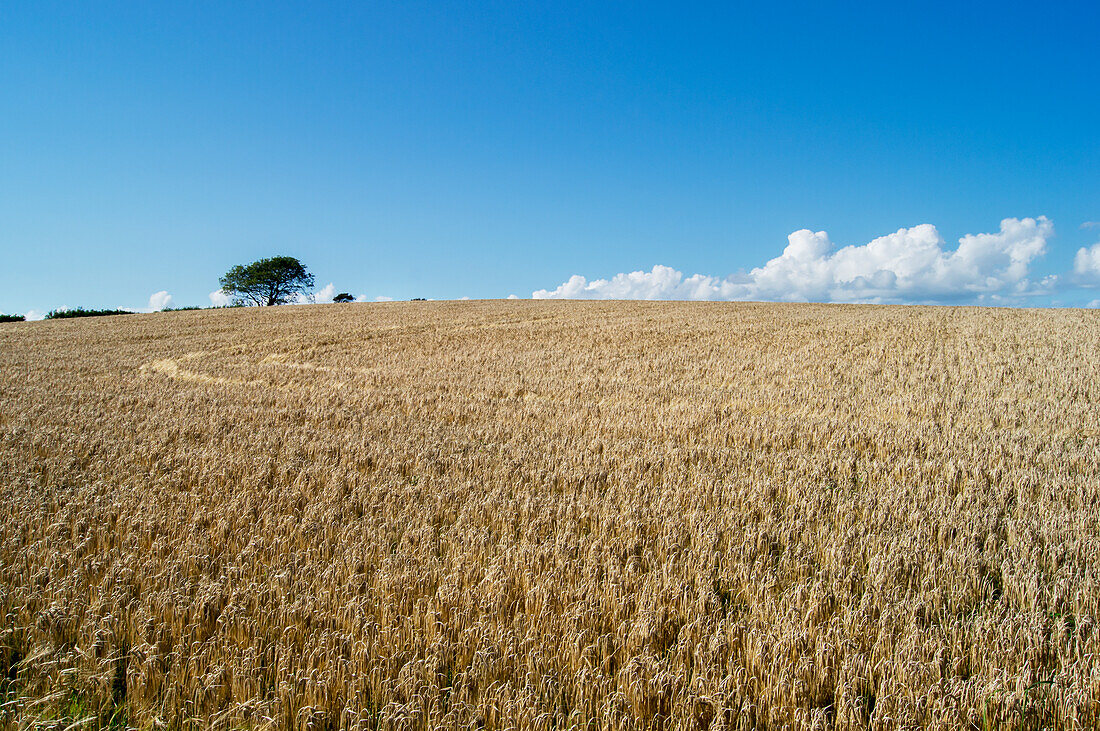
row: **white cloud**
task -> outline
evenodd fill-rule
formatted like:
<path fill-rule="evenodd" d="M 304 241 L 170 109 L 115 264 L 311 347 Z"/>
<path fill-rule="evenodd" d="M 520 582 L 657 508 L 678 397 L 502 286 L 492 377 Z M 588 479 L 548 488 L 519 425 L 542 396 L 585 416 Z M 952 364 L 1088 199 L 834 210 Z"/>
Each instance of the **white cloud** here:
<path fill-rule="evenodd" d="M 1083 247 L 1077 251 L 1074 261 L 1074 273 L 1078 283 L 1084 286 L 1100 286 L 1100 241 L 1087 248 Z"/>
<path fill-rule="evenodd" d="M 506 299 L 511 300 L 516 300 L 520 299 L 517 295 L 513 294 L 509 294 Z"/>
<path fill-rule="evenodd" d="M 25 314 L 25 319 L 28 321 L 32 321 L 43 320 L 45 316 L 46 312 L 34 309 L 30 309 Z"/>
<path fill-rule="evenodd" d="M 172 296 L 166 291 L 162 290 L 155 293 L 150 296 L 147 309 L 150 313 L 162 310 L 167 307 L 172 303 Z"/>
<path fill-rule="evenodd" d="M 374 302 L 390 302 L 395 301 L 393 297 L 383 295 L 379 295 L 374 298 Z"/>
<path fill-rule="evenodd" d="M 335 285 L 331 282 L 316 292 L 313 296 L 313 301 L 317 303 L 331 303 L 336 294 Z"/>
<path fill-rule="evenodd" d="M 1086 307 L 1095 309 L 1100 308 L 1100 299 L 1091 300 Z"/>
<path fill-rule="evenodd" d="M 970 234 L 961 238 L 954 252 L 944 249 L 945 242 L 933 225 L 923 224 L 875 239 L 864 245 L 836 249 L 825 232 L 802 230 L 792 233 L 782 254 L 744 275 L 721 278 L 697 273 L 688 277 L 668 266 L 656 265 L 650 272 L 638 271 L 590 281 L 577 274 L 553 290 L 537 290 L 532 298 L 820 301 L 855 302 L 1011 302 L 1027 296 L 1048 292 L 1057 280 L 1052 276 L 1035 283 L 1029 279 L 1030 262 L 1044 254 L 1046 242 L 1053 234 L 1053 225 L 1046 217 L 1003 220 L 998 233 Z"/>
<path fill-rule="evenodd" d="M 1086 221 L 1081 224 L 1080 229 L 1086 229 L 1100 227 L 1100 221 Z"/>
<path fill-rule="evenodd" d="M 469 301 L 472 299 L 468 296 L 463 296 L 459 298 L 458 297 L 458 301 Z"/>
<path fill-rule="evenodd" d="M 668 266 L 656 265 L 651 272 L 638 271 L 618 274 L 610 279 L 598 279 L 590 282 L 582 275 L 575 275 L 554 290 L 538 290 L 531 295 L 535 299 L 561 298 L 566 299 L 674 299 L 697 300 L 735 299 L 744 298 L 744 284 L 699 274 L 693 275 L 685 279 L 682 273 Z"/>
<path fill-rule="evenodd" d="M 297 293 L 294 298 L 289 304 L 309 304 L 330 303 L 335 295 L 336 291 L 334 286 L 331 282 L 312 294 Z"/>
<path fill-rule="evenodd" d="M 218 307 L 228 306 L 232 304 L 232 298 L 220 289 L 209 293 L 209 298 L 213 306 Z"/>

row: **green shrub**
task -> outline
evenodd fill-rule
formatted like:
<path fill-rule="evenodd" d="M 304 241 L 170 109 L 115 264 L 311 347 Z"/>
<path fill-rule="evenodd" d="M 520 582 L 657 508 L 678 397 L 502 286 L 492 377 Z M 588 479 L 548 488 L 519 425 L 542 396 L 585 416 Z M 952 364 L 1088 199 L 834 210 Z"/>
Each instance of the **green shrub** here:
<path fill-rule="evenodd" d="M 87 309 L 80 307 L 72 309 L 58 310 L 52 310 L 46 314 L 45 319 L 60 319 L 80 317 L 86 317 L 129 314 L 134 314 L 130 311 L 118 309 Z"/>

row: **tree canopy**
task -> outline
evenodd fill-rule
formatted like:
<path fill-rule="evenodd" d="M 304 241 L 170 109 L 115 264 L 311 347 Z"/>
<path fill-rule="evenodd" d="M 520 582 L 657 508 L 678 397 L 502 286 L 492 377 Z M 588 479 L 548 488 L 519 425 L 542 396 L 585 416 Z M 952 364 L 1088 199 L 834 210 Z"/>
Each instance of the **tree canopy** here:
<path fill-rule="evenodd" d="M 267 306 L 287 303 L 300 294 L 307 294 L 314 286 L 314 278 L 300 261 L 293 257 L 285 256 L 277 256 L 259 260 L 247 265 L 237 265 L 230 269 L 219 281 L 223 292 L 233 298 L 235 303 Z"/>
<path fill-rule="evenodd" d="M 354 301 L 354 297 L 349 293 L 343 292 L 338 294 L 331 300 L 335 303 L 349 303 Z"/>

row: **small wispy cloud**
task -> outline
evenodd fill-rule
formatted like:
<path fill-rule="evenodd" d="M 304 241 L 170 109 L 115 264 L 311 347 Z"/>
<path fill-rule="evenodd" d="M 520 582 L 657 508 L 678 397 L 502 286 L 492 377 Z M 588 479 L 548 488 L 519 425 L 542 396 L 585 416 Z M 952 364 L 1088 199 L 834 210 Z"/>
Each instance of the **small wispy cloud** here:
<path fill-rule="evenodd" d="M 315 304 L 331 303 L 336 295 L 337 291 L 334 284 L 330 282 L 312 294 L 308 295 L 300 294 L 295 297 L 291 304 Z M 227 306 L 232 304 L 232 298 L 219 289 L 210 293 L 209 298 L 213 306 Z M 364 294 L 360 294 L 355 297 L 355 302 L 387 302 L 394 301 L 392 297 L 381 295 L 372 298 Z"/>
<path fill-rule="evenodd" d="M 1100 221 L 1086 221 L 1080 225 L 1080 229 L 1085 230 L 1083 229 L 1100 228 Z"/>

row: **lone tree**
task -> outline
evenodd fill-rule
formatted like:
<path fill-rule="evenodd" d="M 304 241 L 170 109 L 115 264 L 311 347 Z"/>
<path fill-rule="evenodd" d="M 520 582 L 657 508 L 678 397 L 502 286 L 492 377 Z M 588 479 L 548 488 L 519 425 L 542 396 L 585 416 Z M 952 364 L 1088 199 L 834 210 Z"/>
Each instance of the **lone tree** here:
<path fill-rule="evenodd" d="M 248 304 L 260 306 L 267 306 L 287 303 L 300 294 L 308 293 L 314 285 L 314 278 L 300 261 L 293 257 L 285 256 L 277 256 L 259 260 L 247 265 L 238 265 L 229 270 L 219 281 L 222 291 L 233 298 L 235 304 Z"/>
<path fill-rule="evenodd" d="M 331 300 L 335 303 L 346 303 L 353 302 L 354 300 L 353 296 L 349 293 L 339 293 Z"/>

